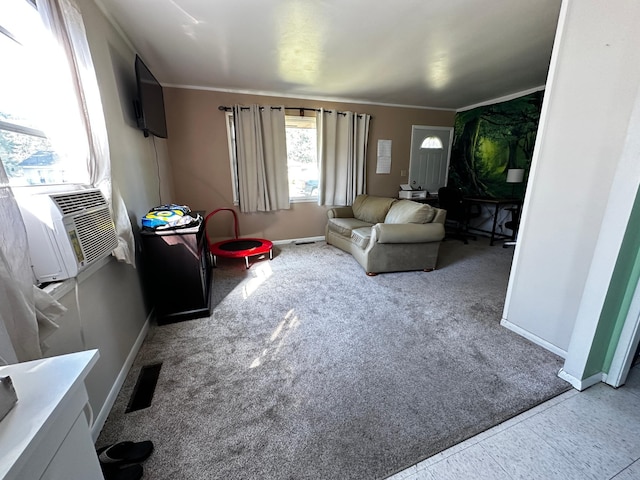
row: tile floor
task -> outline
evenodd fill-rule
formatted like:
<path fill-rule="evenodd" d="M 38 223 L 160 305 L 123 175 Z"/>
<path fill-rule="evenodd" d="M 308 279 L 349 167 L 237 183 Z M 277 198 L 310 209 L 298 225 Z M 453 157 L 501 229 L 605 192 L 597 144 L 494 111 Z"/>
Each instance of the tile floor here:
<path fill-rule="evenodd" d="M 431 457 L 389 478 L 388 480 L 459 480 L 562 479 L 625 480 L 640 479 L 640 365 L 635 365 L 625 385 L 618 390 L 601 383 L 581 392 L 571 390 L 514 418 Z"/>

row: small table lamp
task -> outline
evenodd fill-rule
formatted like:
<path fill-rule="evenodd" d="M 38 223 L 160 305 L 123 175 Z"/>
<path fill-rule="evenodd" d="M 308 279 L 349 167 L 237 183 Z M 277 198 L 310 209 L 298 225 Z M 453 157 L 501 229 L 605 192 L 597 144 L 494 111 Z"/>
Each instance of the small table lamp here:
<path fill-rule="evenodd" d="M 524 179 L 524 175 L 525 169 L 508 169 L 507 174 L 506 183 L 512 184 L 512 197 L 515 197 L 515 184 L 522 183 Z"/>

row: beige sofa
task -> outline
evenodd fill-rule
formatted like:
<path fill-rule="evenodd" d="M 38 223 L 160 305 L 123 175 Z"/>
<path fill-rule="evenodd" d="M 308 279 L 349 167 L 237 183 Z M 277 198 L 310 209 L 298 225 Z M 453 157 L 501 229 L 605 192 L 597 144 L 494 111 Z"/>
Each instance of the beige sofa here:
<path fill-rule="evenodd" d="M 447 211 L 408 200 L 398 200 L 393 198 L 358 195 L 351 206 L 336 207 L 329 210 L 325 236 L 327 244 L 333 245 L 351 254 L 361 265 L 368 275 L 375 275 L 379 273 L 416 270 L 430 271 L 435 269 L 440 244 L 445 235 L 444 226 Z"/>

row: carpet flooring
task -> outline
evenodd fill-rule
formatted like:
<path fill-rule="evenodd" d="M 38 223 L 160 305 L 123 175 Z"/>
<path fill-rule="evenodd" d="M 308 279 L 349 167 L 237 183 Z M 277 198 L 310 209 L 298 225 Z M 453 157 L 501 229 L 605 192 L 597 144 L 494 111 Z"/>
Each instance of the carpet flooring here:
<path fill-rule="evenodd" d="M 556 377 L 563 360 L 499 325 L 513 250 L 488 246 L 487 238 L 465 245 L 452 239 L 442 244 L 437 271 L 394 273 L 368 277 L 351 256 L 325 243 L 277 246 L 273 260 L 256 262 L 247 271 L 242 260 L 222 259 L 214 273 L 215 308 L 211 317 L 161 326 L 152 326 L 100 435 L 97 447 L 122 440 L 153 440 L 157 448 L 145 464 L 145 479 L 382 479 L 569 389 L 569 385 Z M 140 368 L 159 362 L 163 363 L 151 407 L 124 414 Z"/>

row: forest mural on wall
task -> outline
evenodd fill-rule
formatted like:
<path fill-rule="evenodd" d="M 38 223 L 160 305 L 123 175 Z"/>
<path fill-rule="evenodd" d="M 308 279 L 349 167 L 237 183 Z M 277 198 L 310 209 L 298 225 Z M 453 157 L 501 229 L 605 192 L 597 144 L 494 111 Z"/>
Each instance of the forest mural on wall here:
<path fill-rule="evenodd" d="M 508 101 L 476 108 L 456 114 L 448 184 L 462 189 L 465 195 L 489 197 L 523 197 L 525 184 L 506 184 L 507 170 L 514 168 L 524 168 L 526 182 L 532 158 L 544 92 L 540 91 Z"/>

